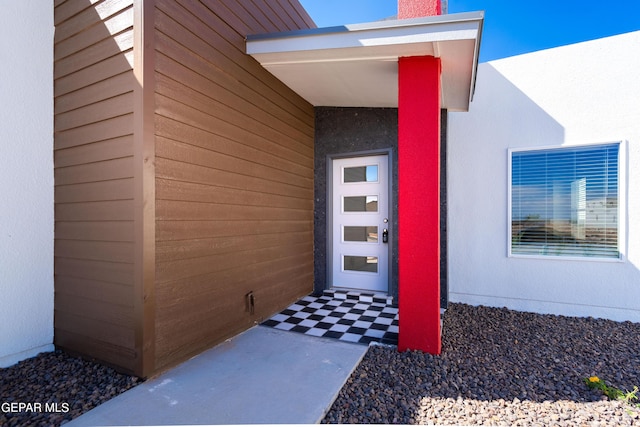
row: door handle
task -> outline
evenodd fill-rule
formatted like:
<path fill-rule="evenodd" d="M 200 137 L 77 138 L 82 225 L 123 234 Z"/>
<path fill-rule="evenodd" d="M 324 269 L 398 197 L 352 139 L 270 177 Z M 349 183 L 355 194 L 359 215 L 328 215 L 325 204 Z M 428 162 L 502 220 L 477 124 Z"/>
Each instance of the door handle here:
<path fill-rule="evenodd" d="M 382 238 L 382 242 L 384 243 L 388 243 L 388 229 L 383 229 Z"/>

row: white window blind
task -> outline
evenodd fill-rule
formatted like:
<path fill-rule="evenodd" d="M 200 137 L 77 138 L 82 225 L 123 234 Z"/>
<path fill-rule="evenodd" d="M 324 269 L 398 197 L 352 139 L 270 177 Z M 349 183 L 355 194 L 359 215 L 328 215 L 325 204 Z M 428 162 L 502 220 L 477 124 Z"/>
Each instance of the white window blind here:
<path fill-rule="evenodd" d="M 580 257 L 619 258 L 618 235 L 618 192 L 619 172 L 618 163 L 619 143 L 604 145 L 510 152 L 511 182 L 511 254 Z"/>

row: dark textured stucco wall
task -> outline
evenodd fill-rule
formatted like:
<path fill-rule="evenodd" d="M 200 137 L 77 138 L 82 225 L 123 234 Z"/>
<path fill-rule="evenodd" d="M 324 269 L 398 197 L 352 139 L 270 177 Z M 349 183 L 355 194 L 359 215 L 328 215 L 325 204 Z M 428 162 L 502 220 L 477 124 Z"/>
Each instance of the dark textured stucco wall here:
<path fill-rule="evenodd" d="M 398 224 L 397 183 L 398 111 L 394 108 L 365 108 L 315 107 L 315 140 L 314 231 L 314 293 L 320 294 L 327 286 L 327 156 L 336 156 L 380 150 L 391 150 L 391 176 L 392 182 L 390 238 L 391 250 L 391 282 L 389 291 L 397 304 L 398 288 Z M 447 112 L 442 110 L 441 117 L 441 307 L 446 307 L 448 302 L 447 283 L 447 254 L 446 237 L 447 215 L 446 176 Z"/>
<path fill-rule="evenodd" d="M 314 284 L 314 293 L 321 293 L 327 286 L 327 168 L 327 157 L 331 156 L 379 150 L 391 150 L 391 175 L 392 183 L 390 240 L 391 248 L 391 275 L 390 292 L 397 301 L 397 190 L 397 109 L 389 108 L 363 108 L 315 107 L 315 162 L 314 255 L 315 261 Z"/>
<path fill-rule="evenodd" d="M 441 159 L 440 164 L 441 168 L 440 181 L 440 296 L 440 302 L 441 308 L 447 308 L 448 304 L 448 250 L 447 241 L 448 237 L 447 233 L 448 221 L 447 198 L 447 146 L 448 142 L 447 138 L 448 114 L 446 110 L 441 110 Z"/>

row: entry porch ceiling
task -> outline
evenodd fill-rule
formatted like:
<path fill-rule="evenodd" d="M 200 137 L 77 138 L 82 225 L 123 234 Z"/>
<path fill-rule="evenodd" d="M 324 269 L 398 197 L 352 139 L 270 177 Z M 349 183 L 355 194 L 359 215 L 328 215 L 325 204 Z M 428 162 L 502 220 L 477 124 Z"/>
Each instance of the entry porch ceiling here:
<path fill-rule="evenodd" d="M 266 69 L 314 106 L 361 107 L 398 107 L 398 58 L 413 56 L 434 56 L 441 59 L 441 106 L 452 111 L 467 111 L 473 95 L 484 12 L 470 12 L 411 19 L 390 20 L 344 26 L 247 36 L 246 51 Z"/>

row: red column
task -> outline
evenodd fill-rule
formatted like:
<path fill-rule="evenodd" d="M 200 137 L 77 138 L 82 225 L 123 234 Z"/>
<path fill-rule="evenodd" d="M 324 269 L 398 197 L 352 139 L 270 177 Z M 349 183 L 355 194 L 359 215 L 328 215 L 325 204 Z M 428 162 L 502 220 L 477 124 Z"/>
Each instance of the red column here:
<path fill-rule="evenodd" d="M 430 56 L 399 58 L 398 143 L 398 175 L 399 193 L 398 197 L 399 243 L 399 351 L 410 349 L 420 350 L 438 355 L 441 350 L 440 317 L 440 182 L 440 59 Z"/>

